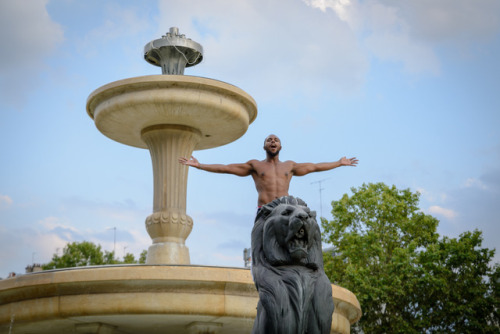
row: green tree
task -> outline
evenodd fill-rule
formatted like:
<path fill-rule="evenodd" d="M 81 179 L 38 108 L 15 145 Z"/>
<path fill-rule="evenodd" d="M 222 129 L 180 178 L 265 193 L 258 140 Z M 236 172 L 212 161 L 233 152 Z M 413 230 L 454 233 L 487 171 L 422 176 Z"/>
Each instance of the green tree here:
<path fill-rule="evenodd" d="M 431 328 L 436 332 L 447 333 L 500 333 L 498 309 L 500 305 L 498 279 L 500 269 L 498 265 L 490 266 L 495 251 L 481 247 L 482 241 L 482 233 L 476 230 L 472 232 L 464 232 L 457 239 L 444 237 L 419 254 L 419 262 L 421 279 L 418 286 L 420 308 L 426 317 L 426 327 Z"/>
<path fill-rule="evenodd" d="M 136 263 L 136 261 L 134 255 L 132 253 L 128 253 L 124 256 L 123 261 L 123 263 L 127 264 L 131 264 Z"/>
<path fill-rule="evenodd" d="M 489 266 L 495 251 L 481 248 L 482 237 L 479 231 L 463 233 L 458 239 L 440 238 L 437 232 L 438 220 L 421 212 L 418 207 L 420 195 L 407 189 L 399 191 L 395 186 L 389 187 L 381 182 L 352 188 L 353 196 L 344 195 L 339 201 L 332 201 L 332 221 L 322 220 L 324 241 L 333 245 L 333 254 L 324 255 L 325 270 L 332 282 L 355 292 L 363 311 L 363 316 L 352 331 L 359 333 L 498 333 L 499 318 L 498 313 L 498 266 Z"/>
<path fill-rule="evenodd" d="M 64 247 L 62 255 L 54 254 L 51 261 L 41 266 L 45 270 L 59 268 L 64 268 L 95 265 L 102 265 L 127 263 L 145 263 L 145 259 L 147 254 L 147 250 L 143 250 L 138 261 L 137 262 L 133 254 L 128 253 L 124 256 L 123 261 L 120 261 L 115 258 L 115 253 L 108 251 L 102 251 L 101 246 L 87 241 L 75 242 L 69 243 Z"/>
<path fill-rule="evenodd" d="M 139 263 L 141 264 L 145 264 L 146 262 L 147 254 L 147 250 L 143 250 L 140 255 L 139 259 Z"/>
<path fill-rule="evenodd" d="M 43 269 L 47 269 L 62 268 L 84 266 L 95 265 L 112 264 L 117 262 L 114 259 L 114 252 L 108 252 L 102 253 L 101 246 L 87 241 L 75 242 L 69 243 L 64 247 L 62 255 L 54 254 L 50 262 L 42 266 Z"/>

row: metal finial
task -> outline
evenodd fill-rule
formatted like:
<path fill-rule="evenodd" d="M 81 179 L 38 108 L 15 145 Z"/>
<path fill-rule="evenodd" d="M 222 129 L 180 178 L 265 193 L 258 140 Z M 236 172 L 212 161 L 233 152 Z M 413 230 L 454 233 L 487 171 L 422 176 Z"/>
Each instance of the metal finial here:
<path fill-rule="evenodd" d="M 171 27 L 168 33 L 162 36 L 162 38 L 154 40 L 145 45 L 144 50 L 144 58 L 149 63 L 162 68 L 162 74 L 167 74 L 180 75 L 184 74 L 184 68 L 196 65 L 202 61 L 203 57 L 203 49 L 201 45 L 182 35 L 179 35 L 179 29 L 176 27 Z"/>

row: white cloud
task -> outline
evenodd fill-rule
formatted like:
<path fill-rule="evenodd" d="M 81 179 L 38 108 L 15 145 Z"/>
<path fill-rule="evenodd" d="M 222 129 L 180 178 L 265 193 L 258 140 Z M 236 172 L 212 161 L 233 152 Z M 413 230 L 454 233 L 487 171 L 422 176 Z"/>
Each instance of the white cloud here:
<path fill-rule="evenodd" d="M 431 214 L 435 214 L 439 216 L 442 216 L 448 219 L 454 219 L 458 214 L 454 211 L 450 209 L 448 209 L 435 205 L 436 206 L 432 206 L 426 211 Z"/>
<path fill-rule="evenodd" d="M 36 263 L 44 263 L 49 262 L 53 255 L 58 249 L 62 252 L 62 248 L 66 245 L 67 241 L 62 238 L 58 235 L 44 230 L 40 230 L 30 227 L 18 228 L 10 226 L 0 226 L 0 240 L 3 250 L 0 254 L 0 277 L 5 277 L 10 272 L 23 273 L 25 266 L 30 264 L 34 261 Z"/>
<path fill-rule="evenodd" d="M 75 228 L 66 224 L 62 223 L 60 218 L 52 216 L 43 219 L 38 222 L 38 224 L 42 226 L 45 229 L 49 231 L 59 228 L 67 229 L 75 232 L 79 231 Z"/>
<path fill-rule="evenodd" d="M 357 35 L 361 42 L 371 54 L 383 60 L 394 62 L 401 62 L 407 72 L 416 74 L 429 72 L 435 74 L 439 73 L 439 61 L 431 46 L 412 38 L 410 32 L 411 28 L 410 23 L 400 8 L 401 4 L 376 1 L 361 2 L 354 0 L 325 0 L 323 1 L 310 1 L 309 4 L 324 11 L 328 8 L 332 9 L 340 19 L 348 23 L 351 28 Z"/>
<path fill-rule="evenodd" d="M 9 207 L 13 204 L 13 200 L 7 195 L 1 195 L 0 193 L 0 209 Z"/>
<path fill-rule="evenodd" d="M 63 249 L 69 241 L 53 233 L 40 233 L 38 234 L 33 234 L 27 235 L 24 239 L 25 246 L 29 245 L 29 249 L 33 250 L 35 254 L 34 259 L 36 263 L 40 263 L 49 262 L 52 257 L 55 253 L 61 254 Z"/>
<path fill-rule="evenodd" d="M 45 7 L 48 1 L 46 0 L 31 0 L 28 6 L 24 2 L 14 1 L 4 1 L 0 2 L 0 39 L 6 52 L 2 52 L 0 58 L 0 68 L 1 72 L 8 71 L 12 66 L 21 67 L 31 66 L 32 62 L 38 63 L 41 58 L 51 53 L 56 45 L 60 43 L 63 39 L 63 32 L 61 26 L 51 20 Z"/>
<path fill-rule="evenodd" d="M 433 49 L 427 45 L 411 40 L 409 36 L 406 32 L 396 32 L 394 31 L 383 34 L 374 34 L 370 36 L 365 40 L 365 44 L 370 51 L 378 58 L 396 63 L 401 62 L 404 68 L 408 73 L 415 74 L 424 73 L 439 74 L 440 70 L 440 66 L 439 61 Z"/>
<path fill-rule="evenodd" d="M 69 213 L 67 214 L 77 213 L 81 215 L 92 215 L 94 223 L 89 223 L 88 227 L 96 229 L 104 222 L 110 226 L 130 226 L 138 223 L 142 224 L 150 213 L 144 208 L 138 208 L 135 202 L 131 200 L 118 201 L 114 202 L 103 202 L 96 200 L 85 199 L 77 197 L 63 199 L 63 211 Z M 104 229 L 105 225 L 100 227 Z"/>
<path fill-rule="evenodd" d="M 37 75 L 44 65 L 43 61 L 63 40 L 63 31 L 60 25 L 51 20 L 46 9 L 47 0 L 32 0 L 28 5 L 21 1 L 0 1 L 0 41 L 4 52 L 0 53 L 0 96 L 3 101 L 15 105 L 20 105 L 25 97 L 25 92 L 31 90 L 37 83 Z"/>
<path fill-rule="evenodd" d="M 434 192 L 426 190 L 428 189 L 421 188 L 417 188 L 417 190 L 421 195 L 426 200 L 429 202 L 434 202 L 438 201 L 440 202 L 444 202 L 447 200 L 448 196 L 446 193 Z"/>
<path fill-rule="evenodd" d="M 208 214 L 203 213 L 197 214 L 193 214 L 194 224 L 193 231 L 186 241 L 186 245 L 189 247 L 191 260 L 192 264 L 235 266 L 243 266 L 243 258 L 242 260 L 243 249 L 250 247 L 250 236 L 254 218 L 252 215 L 238 214 L 230 212 L 217 212 Z"/>
<path fill-rule="evenodd" d="M 264 0 L 230 1 L 171 1 L 160 1 L 160 33 L 164 34 L 171 26 L 178 26 L 181 32 L 204 46 L 204 62 L 197 67 L 198 71 L 216 72 L 219 79 L 239 85 L 243 82 L 253 89 L 250 93 L 260 100 L 264 98 L 274 99 L 300 91 L 310 94 L 356 92 L 362 85 L 368 66 L 368 62 L 347 24 L 331 13 L 325 13 L 309 7 L 301 1 L 276 2 Z M 243 63 L 241 59 L 248 59 L 249 54 L 253 55 L 251 61 Z"/>
<path fill-rule="evenodd" d="M 422 0 L 418 1 L 408 1 L 393 3 L 398 6 L 401 13 L 409 23 L 410 31 L 415 37 L 434 43 L 455 43 L 460 44 L 481 41 L 492 37 L 497 34 L 500 26 L 500 2 L 496 0 L 478 0 L 474 1 L 464 0 L 443 0 L 439 1 L 429 0 Z"/>
<path fill-rule="evenodd" d="M 465 181 L 464 186 L 466 188 L 478 188 L 482 190 L 488 190 L 488 186 L 479 179 L 473 178 L 469 178 Z"/>
<path fill-rule="evenodd" d="M 458 46 L 467 45 L 490 38 L 497 34 L 500 27 L 500 2 L 495 0 L 481 0 L 472 2 L 468 0 L 444 0 L 440 1 L 428 0 L 417 1 L 343 0 L 302 0 L 307 4 L 326 13 L 330 9 L 355 32 L 361 42 L 368 51 L 376 57 L 391 62 L 402 63 L 405 70 L 413 74 L 425 73 L 440 74 L 440 62 L 434 48 L 438 45 L 453 45 Z"/>
<path fill-rule="evenodd" d="M 138 255 L 141 251 L 145 249 L 147 250 L 150 245 L 152 245 L 152 241 L 147 232 L 146 231 L 145 226 L 143 229 L 143 226 L 139 226 L 138 229 L 132 229 L 127 231 L 132 235 L 134 242 L 126 245 L 127 247 L 127 252 L 133 252 L 133 253 Z"/>
<path fill-rule="evenodd" d="M 22 274 L 26 265 L 31 264 L 33 259 L 36 263 L 49 263 L 54 253 L 62 254 L 62 249 L 70 242 L 90 241 L 102 246 L 103 251 L 111 251 L 116 247 L 116 255 L 119 259 L 127 252 L 132 253 L 137 259 L 142 250 L 147 249 L 152 242 L 142 224 L 135 228 L 118 227 L 116 231 L 116 246 L 114 240 L 113 232 L 102 229 L 92 229 L 87 226 L 84 228 L 74 227 L 69 218 L 50 216 L 38 221 L 35 225 L 22 227 L 7 225 L 0 225 L 0 243 L 5 251 L 0 252 L 0 277 L 5 277 L 8 272 L 14 271 Z"/>
<path fill-rule="evenodd" d="M 468 42 L 491 37 L 497 33 L 500 26 L 500 17 L 498 13 L 500 9 L 500 3 L 496 0 L 479 0 L 475 1 L 463 0 L 448 0 L 392 1 L 370 0 L 363 1 L 357 0 L 302 0 L 312 8 L 317 8 L 325 12 L 329 9 L 333 10 L 342 20 L 348 22 L 352 28 L 364 32 L 368 31 L 375 34 L 388 31 L 405 30 L 414 38 L 418 38 L 430 42 L 438 42 L 455 41 Z"/>
<path fill-rule="evenodd" d="M 351 28 L 355 30 L 359 29 L 361 23 L 363 24 L 362 16 L 360 12 L 361 6 L 357 1 L 353 0 L 303 0 L 308 6 L 319 9 L 323 12 L 327 12 L 328 9 L 331 9 L 339 18 L 341 20 L 347 23 Z"/>

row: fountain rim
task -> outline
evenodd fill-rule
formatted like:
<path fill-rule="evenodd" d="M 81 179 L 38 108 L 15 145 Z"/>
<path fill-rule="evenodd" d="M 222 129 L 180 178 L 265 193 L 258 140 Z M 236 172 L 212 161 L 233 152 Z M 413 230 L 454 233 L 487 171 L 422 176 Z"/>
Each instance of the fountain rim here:
<path fill-rule="evenodd" d="M 218 285 L 217 294 L 227 294 L 258 299 L 258 295 L 249 268 L 216 266 L 192 265 L 159 265 L 137 264 L 121 265 L 110 265 L 56 269 L 22 275 L 0 281 L 0 309 L 12 303 L 19 303 L 36 299 L 69 296 L 90 295 L 97 296 L 103 292 L 115 294 L 127 292 L 145 293 L 162 291 L 177 293 L 190 290 L 195 286 L 199 288 L 200 284 L 206 287 L 209 294 L 214 294 L 214 284 Z M 337 301 L 336 306 L 344 313 L 351 324 L 359 320 L 362 314 L 359 302 L 352 292 L 342 287 L 332 284 L 332 297 Z M 174 286 L 182 281 L 185 286 L 181 291 L 177 288 L 171 291 L 169 287 Z M 248 316 L 250 311 L 242 309 L 240 316 Z M 82 291 L 81 284 L 85 284 L 87 289 Z M 255 312 L 253 307 L 251 313 Z"/>
<path fill-rule="evenodd" d="M 166 75 L 160 74 L 158 75 L 149 75 L 127 78 L 111 82 L 100 87 L 91 92 L 88 97 L 86 103 L 86 111 L 90 118 L 94 119 L 94 114 L 95 106 L 110 96 L 114 95 L 124 89 L 125 85 L 128 88 L 134 87 L 138 90 L 146 90 L 152 88 L 158 89 L 162 88 L 162 84 L 167 85 L 175 84 L 196 85 L 207 88 L 214 87 L 225 90 L 233 95 L 237 95 L 242 97 L 250 103 L 253 107 L 253 113 L 249 114 L 249 125 L 257 118 L 257 102 L 247 92 L 236 86 L 223 81 L 213 79 L 204 77 L 184 75 Z"/>

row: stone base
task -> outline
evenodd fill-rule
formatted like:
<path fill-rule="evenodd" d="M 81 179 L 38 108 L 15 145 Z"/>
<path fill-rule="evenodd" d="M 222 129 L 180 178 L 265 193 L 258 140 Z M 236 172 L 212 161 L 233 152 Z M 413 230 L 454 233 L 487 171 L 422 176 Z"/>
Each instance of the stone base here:
<path fill-rule="evenodd" d="M 197 266 L 135 265 L 84 267 L 45 271 L 18 276 L 0 281 L 0 333 L 28 333 L 32 334 L 75 333 L 116 334 L 120 333 L 139 334 L 190 334 L 194 333 L 241 334 L 250 334 L 256 314 L 258 296 L 249 269 Z M 332 293 L 335 305 L 331 333 L 349 334 L 351 325 L 361 317 L 361 311 L 357 299 L 349 290 L 332 285 Z"/>
<path fill-rule="evenodd" d="M 174 242 L 163 242 L 159 243 L 156 243 L 150 246 L 148 249 L 146 264 L 152 265 L 153 264 L 163 264 L 186 265 L 190 264 L 190 258 L 189 251 L 188 247 L 183 244 L 178 243 Z"/>

